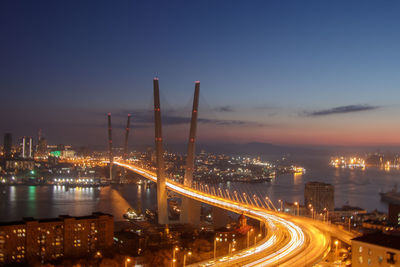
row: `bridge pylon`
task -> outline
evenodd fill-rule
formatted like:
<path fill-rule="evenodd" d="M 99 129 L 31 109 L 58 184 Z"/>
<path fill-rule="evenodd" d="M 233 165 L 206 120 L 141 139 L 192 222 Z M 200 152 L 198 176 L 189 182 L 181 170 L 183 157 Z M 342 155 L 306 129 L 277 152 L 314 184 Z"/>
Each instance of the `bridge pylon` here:
<path fill-rule="evenodd" d="M 195 155 L 195 145 L 197 125 L 198 109 L 199 102 L 200 82 L 196 80 L 195 87 L 190 128 L 188 146 L 187 154 L 185 171 L 184 180 L 184 185 L 190 187 L 192 186 L 193 178 Z M 180 223 L 186 223 L 194 225 L 200 225 L 200 217 L 201 203 L 195 200 L 189 198 L 183 197 L 180 218 Z"/>
<path fill-rule="evenodd" d="M 112 148 L 113 150 L 112 141 L 112 132 L 111 117 L 111 113 L 108 113 L 108 139 L 109 157 L 109 180 L 112 181 L 113 179 L 113 153 Z"/>
<path fill-rule="evenodd" d="M 159 83 L 158 78 L 157 77 L 153 79 L 154 99 L 154 108 L 155 130 L 155 141 L 156 155 L 157 193 L 158 224 L 168 224 L 167 196 L 165 169 L 164 159 L 163 156 L 164 152 L 162 138 L 161 112 L 160 109 Z"/>
<path fill-rule="evenodd" d="M 128 114 L 127 123 L 125 131 L 124 148 L 123 155 L 123 159 L 126 160 L 128 156 L 128 142 L 130 127 L 130 122 L 131 114 Z"/>

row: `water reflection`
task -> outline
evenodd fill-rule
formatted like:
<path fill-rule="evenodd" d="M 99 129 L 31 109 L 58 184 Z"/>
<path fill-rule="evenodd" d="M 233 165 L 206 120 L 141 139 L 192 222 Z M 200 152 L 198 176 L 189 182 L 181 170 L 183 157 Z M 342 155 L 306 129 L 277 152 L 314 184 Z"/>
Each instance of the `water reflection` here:
<path fill-rule="evenodd" d="M 10 202 L 14 202 L 16 199 L 16 187 L 14 186 L 10 186 L 9 189 L 9 200 Z"/>
<path fill-rule="evenodd" d="M 303 173 L 294 173 L 293 176 L 293 180 L 295 185 L 297 185 L 301 183 L 302 181 L 302 177 Z"/>
<path fill-rule="evenodd" d="M 141 207 L 143 211 L 147 208 L 156 210 L 156 185 L 150 182 L 149 186 L 131 184 L 116 186 L 101 187 L 70 188 L 63 186 L 4 186 L 0 195 L 0 221 L 20 220 L 21 218 L 29 216 L 39 218 L 56 217 L 61 214 L 67 214 L 75 216 L 88 215 L 95 211 L 100 211 L 113 214 L 116 220 L 121 220 L 124 212 L 130 207 L 136 208 Z M 297 201 L 303 204 L 304 194 L 304 183 L 311 181 L 319 181 L 333 184 L 335 188 L 335 206 L 339 207 L 345 204 L 362 207 L 370 211 L 377 209 L 381 211 L 387 211 L 387 205 L 380 201 L 379 191 L 389 191 L 398 179 L 400 171 L 391 168 L 390 172 L 377 169 L 369 169 L 363 170 L 305 166 L 308 170 L 306 174 L 287 174 L 279 176 L 271 182 L 257 183 L 252 184 L 231 182 L 226 184 L 220 184 L 222 191 L 226 188 L 232 191 L 245 192 L 250 196 L 256 194 L 260 197 L 268 196 L 277 207 L 279 199 L 292 202 Z"/>

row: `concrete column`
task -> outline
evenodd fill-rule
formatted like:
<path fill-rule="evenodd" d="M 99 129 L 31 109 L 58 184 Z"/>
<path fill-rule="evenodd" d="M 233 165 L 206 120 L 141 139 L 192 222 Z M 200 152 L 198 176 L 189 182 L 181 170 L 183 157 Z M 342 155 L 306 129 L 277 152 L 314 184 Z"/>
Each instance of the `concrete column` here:
<path fill-rule="evenodd" d="M 191 122 L 189 136 L 187 156 L 186 163 L 184 181 L 184 185 L 191 187 L 192 185 L 194 168 L 195 154 L 195 144 L 197 125 L 198 110 L 199 100 L 200 82 L 196 80 L 195 85 L 195 89 L 193 102 Z M 182 200 L 182 205 L 180 219 L 181 223 L 188 223 L 194 225 L 199 225 L 200 221 L 201 203 L 197 201 L 184 197 Z"/>
<path fill-rule="evenodd" d="M 161 117 L 160 106 L 159 87 L 158 78 L 153 78 L 154 100 L 154 108 L 155 130 L 155 142 L 156 154 L 157 176 L 157 193 L 158 215 L 158 224 L 167 224 L 168 222 L 167 198 L 166 183 L 164 162 L 163 155 L 164 154 L 162 138 L 162 132 Z"/>
<path fill-rule="evenodd" d="M 212 209 L 213 225 L 214 229 L 219 229 L 217 228 L 225 227 L 229 222 L 229 220 L 228 211 L 224 209 L 217 207 L 213 206 Z"/>
<path fill-rule="evenodd" d="M 112 171 L 113 165 L 113 160 L 112 143 L 112 134 L 111 117 L 111 113 L 108 113 L 108 139 L 109 155 L 109 159 L 110 163 L 109 167 L 109 180 L 112 181 L 113 179 L 113 175 Z"/>
<path fill-rule="evenodd" d="M 126 160 L 128 155 L 128 140 L 130 128 L 130 122 L 131 114 L 128 114 L 127 124 L 126 128 L 125 137 L 124 146 L 123 159 Z"/>

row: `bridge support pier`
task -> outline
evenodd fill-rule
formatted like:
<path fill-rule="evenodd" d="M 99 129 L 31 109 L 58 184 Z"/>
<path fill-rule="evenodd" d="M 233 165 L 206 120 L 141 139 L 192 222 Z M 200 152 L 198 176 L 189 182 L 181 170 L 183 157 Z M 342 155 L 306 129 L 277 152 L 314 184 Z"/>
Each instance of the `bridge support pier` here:
<path fill-rule="evenodd" d="M 164 165 L 164 160 L 163 156 L 164 152 L 162 138 L 161 115 L 160 108 L 160 104 L 159 87 L 158 78 L 153 78 L 154 98 L 154 108 L 155 130 L 155 144 L 156 150 L 157 182 L 157 197 L 158 219 L 158 224 L 168 224 L 167 196 L 166 181 Z"/>
<path fill-rule="evenodd" d="M 186 224 L 190 224 L 196 226 L 200 226 L 201 222 L 200 220 L 201 206 L 201 202 L 200 202 L 186 197 L 182 197 L 182 205 L 180 219 L 180 223 Z"/>
<path fill-rule="evenodd" d="M 112 132 L 111 117 L 111 113 L 108 113 L 108 139 L 109 157 L 109 179 L 111 183 L 113 180 L 113 159 L 112 142 Z"/>
<path fill-rule="evenodd" d="M 197 124 L 198 110 L 199 101 L 200 81 L 195 81 L 195 87 L 193 103 L 190 129 L 187 155 L 185 172 L 184 181 L 184 186 L 192 187 L 193 175 L 195 167 L 194 160 L 195 162 L 195 144 Z M 181 223 L 186 223 L 191 224 L 197 226 L 200 224 L 200 220 L 201 204 L 197 201 L 183 197 L 182 201 L 182 205 L 180 219 Z"/>
<path fill-rule="evenodd" d="M 229 223 L 229 220 L 228 211 L 224 209 L 217 207 L 213 206 L 215 207 L 212 207 L 212 211 L 213 225 L 214 229 L 216 229 L 224 227 Z"/>

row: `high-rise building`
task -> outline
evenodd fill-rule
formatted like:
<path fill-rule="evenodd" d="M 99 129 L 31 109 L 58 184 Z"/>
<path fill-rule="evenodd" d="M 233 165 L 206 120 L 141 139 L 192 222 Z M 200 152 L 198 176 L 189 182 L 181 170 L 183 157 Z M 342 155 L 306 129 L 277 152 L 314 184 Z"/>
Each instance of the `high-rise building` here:
<path fill-rule="evenodd" d="M 12 144 L 12 134 L 10 133 L 5 133 L 4 136 L 4 142 L 3 146 L 4 152 L 4 156 L 7 158 L 11 156 Z"/>
<path fill-rule="evenodd" d="M 21 138 L 20 149 L 22 159 L 23 158 L 32 158 L 33 156 L 33 150 L 32 138 L 30 137 L 25 137 L 25 136 Z"/>
<path fill-rule="evenodd" d="M 305 206 L 311 208 L 318 213 L 324 211 L 324 209 L 330 211 L 334 210 L 334 185 L 318 182 L 309 182 L 305 184 L 304 196 L 304 200 Z"/>
<path fill-rule="evenodd" d="M 47 156 L 48 152 L 47 144 L 47 140 L 45 138 L 41 137 L 38 141 L 37 150 L 37 156 L 42 157 L 43 157 Z"/>

